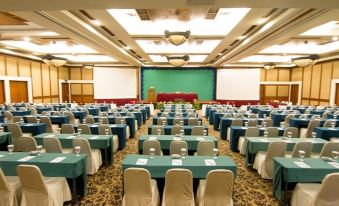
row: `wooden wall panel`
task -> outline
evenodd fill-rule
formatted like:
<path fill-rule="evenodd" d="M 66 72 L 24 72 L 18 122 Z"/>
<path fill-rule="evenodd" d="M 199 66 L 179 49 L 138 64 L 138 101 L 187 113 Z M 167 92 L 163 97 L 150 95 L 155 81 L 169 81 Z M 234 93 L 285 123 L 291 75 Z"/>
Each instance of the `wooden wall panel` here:
<path fill-rule="evenodd" d="M 332 72 L 332 63 L 324 63 L 322 66 L 321 84 L 320 87 L 321 91 L 320 92 L 320 99 L 329 99 L 330 97 L 331 78 Z"/>
<path fill-rule="evenodd" d="M 266 69 L 261 69 L 260 80 L 262 82 L 266 80 Z"/>
<path fill-rule="evenodd" d="M 81 68 L 70 68 L 70 79 L 73 80 L 81 80 Z"/>
<path fill-rule="evenodd" d="M 93 84 L 83 84 L 83 93 L 81 94 L 86 95 L 94 95 L 94 92 L 93 89 L 94 91 Z"/>
<path fill-rule="evenodd" d="M 321 66 L 320 64 L 318 65 L 314 65 L 312 69 L 311 90 L 310 98 L 319 98 L 320 81 L 321 79 Z"/>
<path fill-rule="evenodd" d="M 306 67 L 308 68 L 304 68 L 303 85 L 302 83 L 303 88 L 302 97 L 305 98 L 309 98 L 310 94 L 310 90 L 311 78 L 311 67 Z"/>
<path fill-rule="evenodd" d="M 266 79 L 266 81 L 277 81 L 278 79 L 278 70 L 276 69 L 270 69 L 272 70 L 267 70 Z"/>
<path fill-rule="evenodd" d="M 41 64 L 42 77 L 43 95 L 44 96 L 50 96 L 50 81 L 49 66 L 45 64 Z"/>
<path fill-rule="evenodd" d="M 278 87 L 274 86 L 268 86 L 270 85 L 266 86 L 265 92 L 265 96 L 271 96 L 269 97 L 276 96 L 276 91 L 277 89 L 276 88 Z"/>
<path fill-rule="evenodd" d="M 50 77 L 51 91 L 51 95 L 58 95 L 58 70 L 54 68 L 50 68 Z"/>
<path fill-rule="evenodd" d="M 69 68 L 63 67 L 59 67 L 59 79 L 66 80 L 70 79 L 69 76 Z"/>
<path fill-rule="evenodd" d="M 337 62 L 336 60 L 333 64 L 333 74 L 332 79 L 339 79 L 339 59 Z"/>
<path fill-rule="evenodd" d="M 82 80 L 93 80 L 93 70 L 91 69 L 86 69 L 82 68 Z"/>
<path fill-rule="evenodd" d="M 81 89 L 81 87 L 82 89 L 81 84 L 76 83 L 72 83 L 71 86 L 71 93 L 72 97 L 74 95 L 81 95 L 82 93 Z"/>
<path fill-rule="evenodd" d="M 278 81 L 290 81 L 290 69 L 279 69 L 279 74 L 278 79 L 279 77 Z"/>
<path fill-rule="evenodd" d="M 4 56 L 0 56 L 0 76 L 5 76 L 6 75 L 5 58 Z"/>
<path fill-rule="evenodd" d="M 6 63 L 7 75 L 10 76 L 18 76 L 18 68 L 17 59 L 15 58 L 9 57 L 7 58 L 6 59 Z"/>
<path fill-rule="evenodd" d="M 288 99 L 289 93 L 289 86 L 278 86 L 278 89 L 277 96 L 282 97 L 287 97 Z"/>
<path fill-rule="evenodd" d="M 19 76 L 26 77 L 31 77 L 30 66 L 30 61 L 26 60 L 23 60 L 19 59 Z"/>
<path fill-rule="evenodd" d="M 35 62 L 33 62 L 31 66 L 32 70 L 32 87 L 33 98 L 37 96 L 42 96 L 42 88 L 41 77 L 41 73 L 40 64 Z"/>
<path fill-rule="evenodd" d="M 291 81 L 302 81 L 302 68 L 295 68 L 293 69 L 292 70 Z"/>
<path fill-rule="evenodd" d="M 318 101 L 312 101 L 314 100 L 310 101 L 309 105 L 316 106 L 318 105 Z"/>
<path fill-rule="evenodd" d="M 329 106 L 329 102 L 320 102 L 319 105 L 324 106 Z"/>

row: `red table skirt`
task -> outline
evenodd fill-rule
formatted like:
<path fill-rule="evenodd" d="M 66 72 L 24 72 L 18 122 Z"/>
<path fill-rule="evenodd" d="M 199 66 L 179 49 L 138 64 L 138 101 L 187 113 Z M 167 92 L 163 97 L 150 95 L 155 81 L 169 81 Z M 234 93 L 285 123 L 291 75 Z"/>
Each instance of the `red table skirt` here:
<path fill-rule="evenodd" d="M 195 93 L 158 93 L 157 96 L 157 101 L 159 102 L 164 101 L 166 102 L 179 100 L 180 99 L 186 102 L 193 102 L 195 98 L 196 99 L 198 100 L 198 95 Z"/>

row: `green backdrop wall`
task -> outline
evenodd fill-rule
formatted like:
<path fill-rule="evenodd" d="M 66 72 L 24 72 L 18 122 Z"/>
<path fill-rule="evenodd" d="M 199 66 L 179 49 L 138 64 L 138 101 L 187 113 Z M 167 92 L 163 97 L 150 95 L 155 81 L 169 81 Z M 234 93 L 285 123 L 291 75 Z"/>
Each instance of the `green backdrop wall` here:
<path fill-rule="evenodd" d="M 181 68 L 174 68 L 152 67 L 141 67 L 141 91 L 142 99 L 148 99 L 148 87 L 155 87 L 157 93 L 162 92 L 194 92 L 198 94 L 199 100 L 215 100 L 216 72 L 215 68 L 208 67 L 204 68 L 191 68 L 187 67 Z"/>

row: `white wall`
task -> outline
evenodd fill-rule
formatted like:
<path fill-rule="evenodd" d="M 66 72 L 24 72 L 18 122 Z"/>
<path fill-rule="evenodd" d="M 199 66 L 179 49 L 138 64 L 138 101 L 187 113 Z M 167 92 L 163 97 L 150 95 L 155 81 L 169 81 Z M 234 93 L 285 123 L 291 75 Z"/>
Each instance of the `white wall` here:
<path fill-rule="evenodd" d="M 94 99 L 107 99 L 128 98 L 137 98 L 137 69 L 113 68 L 95 67 L 93 71 L 94 89 Z"/>
<path fill-rule="evenodd" d="M 259 100 L 260 96 L 260 69 L 221 69 L 217 71 L 217 86 L 216 97 L 217 99 L 232 100 Z"/>

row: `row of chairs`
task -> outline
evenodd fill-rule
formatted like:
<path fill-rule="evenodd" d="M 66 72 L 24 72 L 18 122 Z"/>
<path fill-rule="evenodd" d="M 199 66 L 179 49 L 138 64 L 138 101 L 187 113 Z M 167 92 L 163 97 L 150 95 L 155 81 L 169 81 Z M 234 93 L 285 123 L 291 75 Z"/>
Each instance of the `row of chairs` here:
<path fill-rule="evenodd" d="M 205 130 L 203 126 L 193 126 L 191 132 L 192 137 L 193 135 L 198 136 L 207 135 L 207 130 Z M 163 135 L 165 134 L 163 126 L 153 126 L 151 130 L 151 134 L 154 135 Z M 184 129 L 184 127 L 182 126 L 173 126 L 171 129 L 171 135 L 181 134 Z"/>
<path fill-rule="evenodd" d="M 232 171 L 228 170 L 213 170 L 208 173 L 206 179 L 200 179 L 196 197 L 194 197 L 193 184 L 193 176 L 191 171 L 186 169 L 171 169 L 166 172 L 164 190 L 161 203 L 162 206 L 187 205 L 193 206 L 196 205 L 200 206 L 221 205 L 233 205 L 233 189 L 234 175 Z M 124 171 L 124 193 L 122 205 L 124 206 L 137 205 L 143 205 L 160 206 L 160 198 L 157 183 L 153 178 L 152 180 L 148 170 L 141 168 L 129 168 Z"/>
<path fill-rule="evenodd" d="M 188 125 L 196 126 L 201 125 L 201 120 L 200 120 L 197 118 L 189 118 L 188 121 Z M 157 119 L 157 125 L 167 125 L 168 123 L 168 122 L 167 118 L 163 117 L 161 117 Z M 184 120 L 181 118 L 175 118 L 173 121 L 173 125 L 183 125 Z"/>
<path fill-rule="evenodd" d="M 193 112 L 189 112 L 187 115 L 187 117 L 192 118 L 194 118 L 198 116 L 198 114 Z M 161 115 L 161 117 L 170 117 L 170 114 L 166 112 L 163 112 Z M 183 115 L 182 113 L 177 113 L 173 116 L 176 117 L 180 118 L 184 116 Z"/>

